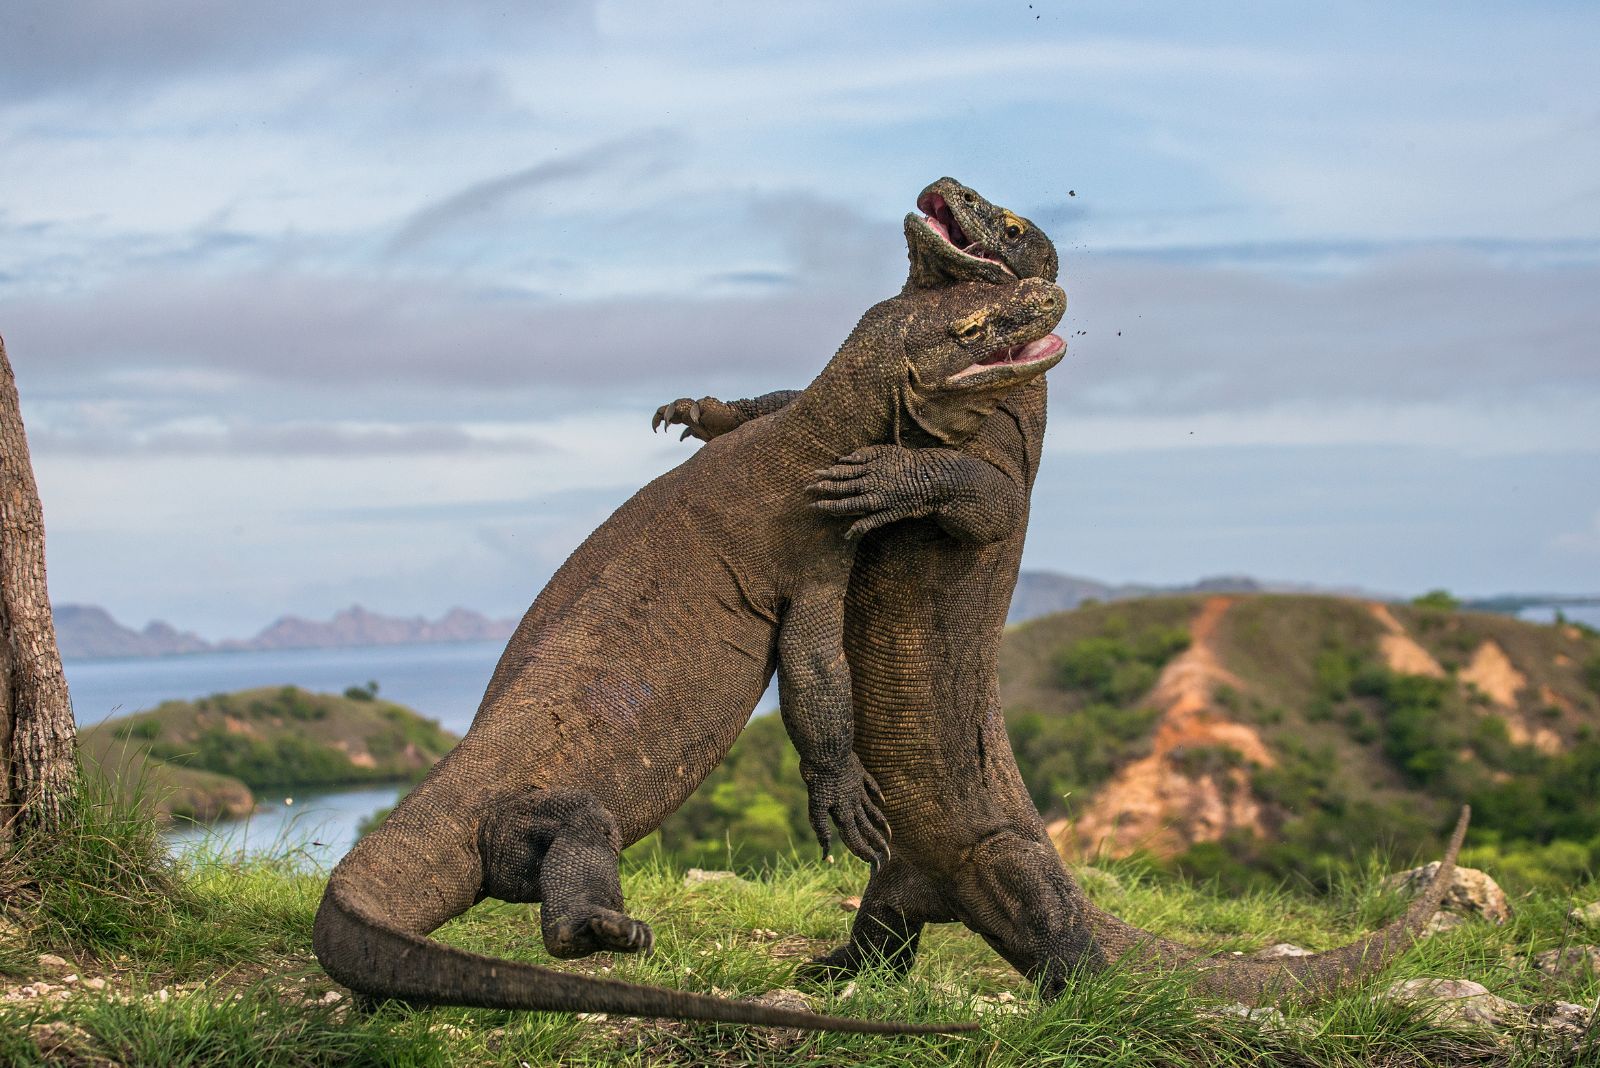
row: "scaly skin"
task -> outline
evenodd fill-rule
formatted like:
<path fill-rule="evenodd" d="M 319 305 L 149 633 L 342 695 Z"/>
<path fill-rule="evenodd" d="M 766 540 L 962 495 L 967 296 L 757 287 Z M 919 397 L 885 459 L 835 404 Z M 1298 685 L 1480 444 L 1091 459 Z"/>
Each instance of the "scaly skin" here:
<path fill-rule="evenodd" d="M 974 433 L 1006 392 L 1037 377 L 1060 359 L 1065 344 L 1049 332 L 1064 312 L 1065 296 L 1047 281 L 1009 281 L 903 294 L 871 308 L 805 395 L 771 418 L 729 434 L 640 490 L 577 549 L 536 599 L 507 646 L 468 734 L 333 871 L 314 926 L 314 948 L 327 973 L 362 994 L 428 1003 L 677 1017 L 855 1031 L 906 1032 L 962 1029 L 823 1017 L 575 975 L 463 953 L 425 937 L 484 897 L 540 903 L 545 946 L 557 957 L 649 949 L 651 929 L 624 912 L 617 863 L 619 850 L 654 830 L 725 756 L 777 667 L 787 727 L 801 755 L 815 829 L 826 849 L 834 822 L 850 849 L 873 860 L 887 856 L 886 830 L 876 786 L 853 751 L 851 684 L 842 646 L 843 601 L 856 543 L 841 536 L 846 521 L 808 507 L 808 473 L 845 451 L 890 440 L 897 426 L 916 420 L 956 443 Z M 1020 360 L 986 365 L 998 351 L 1027 343 Z"/>
<path fill-rule="evenodd" d="M 960 453 L 937 447 L 932 435 L 912 434 L 899 443 L 861 450 L 818 474 L 819 510 L 858 518 L 850 531 L 861 538 L 847 595 L 845 645 L 854 683 L 856 752 L 883 791 L 883 809 L 894 831 L 895 854 L 869 880 L 849 943 L 801 967 L 803 979 L 843 979 L 871 966 L 903 973 L 913 965 L 923 925 L 962 921 L 1050 996 L 1060 992 L 1074 968 L 1102 968 L 1118 959 L 1136 967 L 1193 967 L 1197 990 L 1248 1002 L 1287 992 L 1320 995 L 1381 967 L 1413 942 L 1443 897 L 1466 826 L 1465 810 L 1433 882 L 1401 919 L 1363 939 L 1327 953 L 1267 962 L 1214 957 L 1133 927 L 1094 906 L 1063 868 L 1020 776 L 1000 714 L 997 656 L 1022 553 L 1029 497 L 1039 461 L 1045 422 L 1046 384 L 1040 378 L 1011 395 Z M 985 251 L 1016 275 L 1055 277 L 1056 253 L 1038 229 L 946 177 L 918 198 L 924 212 L 936 192 L 968 237 L 991 241 Z M 664 406 L 656 417 L 704 438 L 775 411 L 804 394 L 782 392 L 726 405 L 711 397 Z M 996 265 L 932 242 L 914 215 L 906 221 L 912 264 L 907 290 L 993 274 Z M 1027 228 L 1008 242 L 995 239 L 1017 224 Z"/>

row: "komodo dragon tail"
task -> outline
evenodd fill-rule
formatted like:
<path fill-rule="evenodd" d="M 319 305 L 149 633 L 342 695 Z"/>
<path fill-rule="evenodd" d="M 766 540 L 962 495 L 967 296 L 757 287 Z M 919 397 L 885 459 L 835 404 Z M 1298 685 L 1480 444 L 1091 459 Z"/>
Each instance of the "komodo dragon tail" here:
<path fill-rule="evenodd" d="M 334 871 L 316 916 L 313 935 L 314 951 L 328 975 L 363 995 L 418 1003 L 519 1010 L 609 1013 L 629 1016 L 675 1018 L 832 1031 L 889 1034 L 931 1034 L 975 1030 L 977 1022 L 918 1024 L 828 1016 L 583 975 L 466 952 L 404 929 L 416 918 L 400 916 L 390 903 L 397 887 L 415 888 L 452 882 L 448 875 L 466 875 L 471 864 L 465 853 L 422 840 L 411 830 L 385 827 L 369 835 Z M 470 894 L 448 911 L 451 915 L 471 906 Z M 425 866 L 430 879 L 411 882 Z M 430 928 L 440 922 L 437 913 L 425 924 Z M 439 870 L 461 867 L 460 873 Z"/>
<path fill-rule="evenodd" d="M 1191 947 L 1159 938 L 1090 905 L 1090 923 L 1107 961 L 1123 957 L 1135 965 L 1153 963 L 1168 965 L 1193 963 L 1199 970 L 1195 988 L 1201 992 L 1257 1004 L 1269 996 L 1291 994 L 1318 998 L 1327 996 L 1350 981 L 1375 973 L 1416 942 L 1451 885 L 1455 864 L 1470 820 L 1470 807 L 1464 806 L 1441 863 L 1428 886 L 1411 904 L 1403 916 L 1364 938 L 1335 949 L 1306 956 L 1264 960 L 1206 957 Z"/>

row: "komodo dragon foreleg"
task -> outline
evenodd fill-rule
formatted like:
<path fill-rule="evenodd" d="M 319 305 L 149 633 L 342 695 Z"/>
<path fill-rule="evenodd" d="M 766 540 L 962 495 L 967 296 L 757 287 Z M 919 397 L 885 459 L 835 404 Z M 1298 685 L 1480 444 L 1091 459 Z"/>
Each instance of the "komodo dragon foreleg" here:
<path fill-rule="evenodd" d="M 853 707 L 850 672 L 843 647 L 844 601 L 841 591 L 828 590 L 809 600 L 791 603 L 782 618 L 778 635 L 780 710 L 786 729 L 800 757 L 800 772 L 808 791 L 808 818 L 826 857 L 831 853 L 832 823 L 838 826 L 842 840 L 850 851 L 876 865 L 889 858 L 889 826 L 881 811 L 883 798 L 875 779 L 865 771 L 853 748 Z"/>
<path fill-rule="evenodd" d="M 991 463 L 956 449 L 880 445 L 866 447 L 839 459 L 835 465 L 819 472 L 810 489 L 820 498 L 812 507 L 830 515 L 863 517 L 849 527 L 845 536 L 854 540 L 884 525 L 906 519 L 933 518 L 949 535 L 967 544 L 989 544 L 1013 535 L 1025 520 L 1027 499 L 1018 474 L 1000 471 Z M 653 418 L 653 427 L 683 425 L 683 436 L 706 441 L 783 407 L 800 392 L 785 390 L 725 403 L 713 396 L 694 400 L 683 398 L 659 407 Z"/>

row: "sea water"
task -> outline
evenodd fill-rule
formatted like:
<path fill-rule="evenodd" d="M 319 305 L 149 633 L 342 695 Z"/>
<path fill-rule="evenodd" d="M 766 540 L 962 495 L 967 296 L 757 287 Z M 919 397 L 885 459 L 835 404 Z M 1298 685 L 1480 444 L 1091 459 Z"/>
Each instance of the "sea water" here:
<path fill-rule="evenodd" d="M 457 643 L 306 650 L 218 652 L 147 658 L 68 660 L 65 668 L 78 724 L 84 726 L 154 707 L 167 699 L 189 699 L 256 687 L 293 685 L 316 692 L 340 693 L 348 687 L 378 681 L 380 697 L 405 705 L 460 736 L 466 732 L 504 645 L 500 642 Z M 223 853 L 287 855 L 309 867 L 330 867 L 356 840 L 361 821 L 394 804 L 405 787 L 388 784 L 336 790 L 257 792 L 258 806 L 249 818 L 202 825 L 180 821 L 166 835 L 178 850 L 195 846 Z"/>

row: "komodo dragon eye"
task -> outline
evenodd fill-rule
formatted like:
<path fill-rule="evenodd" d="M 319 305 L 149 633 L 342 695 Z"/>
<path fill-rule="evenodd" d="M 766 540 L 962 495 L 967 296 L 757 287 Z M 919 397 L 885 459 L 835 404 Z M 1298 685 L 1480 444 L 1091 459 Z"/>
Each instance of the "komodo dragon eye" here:
<path fill-rule="evenodd" d="M 1008 212 L 1003 215 L 1005 236 L 1014 240 L 1021 237 L 1027 230 L 1027 226 L 1022 220 Z"/>
<path fill-rule="evenodd" d="M 951 325 L 951 333 L 963 344 L 972 344 L 978 342 L 986 333 L 986 318 L 981 313 Z"/>

